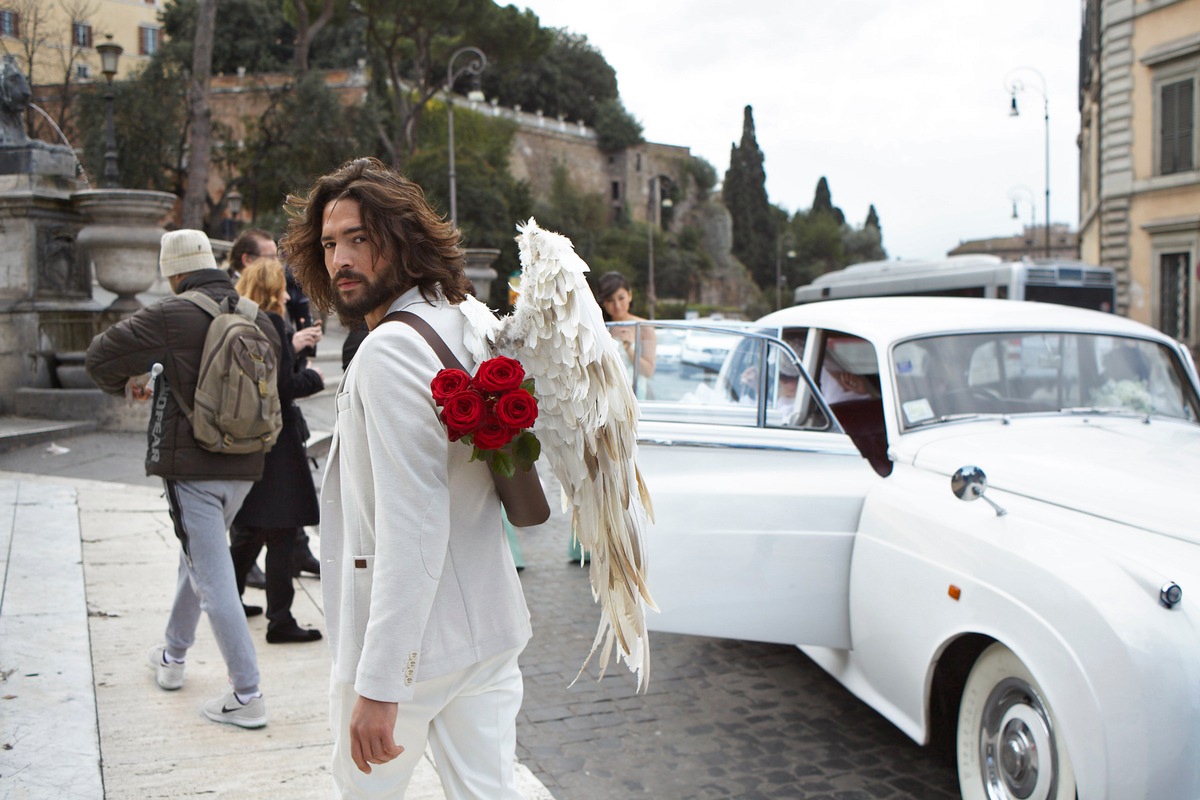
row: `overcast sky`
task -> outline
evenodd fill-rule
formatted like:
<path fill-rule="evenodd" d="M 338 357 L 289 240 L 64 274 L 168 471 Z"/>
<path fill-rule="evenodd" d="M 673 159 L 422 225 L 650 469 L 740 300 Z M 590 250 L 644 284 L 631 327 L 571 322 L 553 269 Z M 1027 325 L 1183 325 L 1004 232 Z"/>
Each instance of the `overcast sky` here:
<path fill-rule="evenodd" d="M 616 71 L 622 100 L 652 142 L 686 146 L 725 175 L 731 147 L 741 139 L 744 106 L 752 105 L 758 144 L 764 155 L 769 201 L 792 212 L 810 207 L 818 179 L 826 176 L 835 202 L 853 225 L 862 225 L 873 202 L 880 218 L 888 257 L 938 258 L 963 240 L 1015 234 L 1030 220 L 1031 194 L 1039 225 L 1045 220 L 1045 136 L 1043 80 L 1049 98 L 1051 219 L 1078 228 L 1078 46 L 1081 12 L 1079 0 L 569 0 L 516 0 L 517 6 L 530 8 L 546 27 L 562 27 L 586 36 Z M 1027 89 L 1017 97 L 1021 116 L 1009 117 L 1011 79 L 1020 79 Z M 1021 219 L 1011 219 L 1014 194 Z"/>

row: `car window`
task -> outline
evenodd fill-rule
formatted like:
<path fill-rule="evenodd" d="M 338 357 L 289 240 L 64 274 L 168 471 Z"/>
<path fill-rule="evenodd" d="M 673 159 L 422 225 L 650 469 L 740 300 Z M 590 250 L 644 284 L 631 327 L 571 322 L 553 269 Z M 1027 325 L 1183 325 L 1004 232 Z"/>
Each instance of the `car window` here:
<path fill-rule="evenodd" d="M 1033 332 L 982 334 L 934 337 L 901 343 L 893 349 L 893 368 L 903 426 L 911 427 L 982 414 L 1054 413 L 1083 409 L 1115 413 L 1151 414 L 1194 420 L 1200 415 L 1200 402 L 1186 377 L 1185 368 L 1167 347 L 1152 341 L 1098 334 Z"/>
<path fill-rule="evenodd" d="M 881 477 L 890 475 L 893 465 L 887 454 L 888 446 L 880 377 L 880 362 L 874 346 L 867 340 L 840 331 L 827 331 L 818 342 L 819 384 L 821 393 L 842 429 L 846 432 L 862 455 Z"/>
<path fill-rule="evenodd" d="M 760 426 L 826 430 L 831 425 L 820 403 L 813 400 L 813 392 L 795 357 L 777 341 L 750 334 L 746 330 L 698 329 L 638 323 L 653 328 L 657 343 L 653 377 L 640 377 L 638 395 L 643 419 L 755 427 Z"/>
<path fill-rule="evenodd" d="M 878 399 L 880 394 L 879 362 L 874 346 L 862 338 L 832 330 L 825 335 L 822 352 L 817 356 L 820 367 L 819 387 L 827 402 L 831 405 L 851 400 Z"/>

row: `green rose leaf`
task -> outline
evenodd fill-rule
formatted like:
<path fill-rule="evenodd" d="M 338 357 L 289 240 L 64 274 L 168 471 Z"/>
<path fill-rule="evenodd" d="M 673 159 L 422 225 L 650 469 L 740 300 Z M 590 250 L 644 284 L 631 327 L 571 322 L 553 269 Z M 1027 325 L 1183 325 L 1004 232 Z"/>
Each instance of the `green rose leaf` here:
<path fill-rule="evenodd" d="M 541 449 L 540 442 L 534 434 L 524 430 L 515 440 L 513 444 L 513 454 L 517 464 L 521 467 L 523 471 L 528 471 L 533 464 L 539 458 Z"/>
<path fill-rule="evenodd" d="M 507 453 L 503 451 L 492 451 L 492 456 L 490 463 L 492 469 L 495 473 L 507 478 L 511 478 L 515 472 L 515 468 L 512 457 Z"/>

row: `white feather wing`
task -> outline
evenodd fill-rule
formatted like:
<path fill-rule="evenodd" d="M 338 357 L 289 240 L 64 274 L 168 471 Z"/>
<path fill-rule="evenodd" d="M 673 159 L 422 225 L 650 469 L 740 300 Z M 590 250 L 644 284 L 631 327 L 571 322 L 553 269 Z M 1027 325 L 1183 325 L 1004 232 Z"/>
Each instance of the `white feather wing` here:
<path fill-rule="evenodd" d="M 649 652 L 644 610 L 655 607 L 647 589 L 644 538 L 652 514 L 651 501 L 637 465 L 636 427 L 639 409 L 627 374 L 586 279 L 588 268 L 565 236 L 541 229 L 533 219 L 518 228 L 517 240 L 523 269 L 519 297 L 513 314 L 498 321 L 484 305 L 472 300 L 462 305 L 468 321 L 467 345 L 480 360 L 498 352 L 519 359 L 534 382 L 540 412 L 534 430 L 562 487 L 564 510 L 571 513 L 572 532 L 590 555 L 590 578 L 594 599 L 600 603 L 601 619 L 588 661 L 601 648 L 601 677 L 614 651 L 636 674 L 640 690 L 648 678 Z"/>

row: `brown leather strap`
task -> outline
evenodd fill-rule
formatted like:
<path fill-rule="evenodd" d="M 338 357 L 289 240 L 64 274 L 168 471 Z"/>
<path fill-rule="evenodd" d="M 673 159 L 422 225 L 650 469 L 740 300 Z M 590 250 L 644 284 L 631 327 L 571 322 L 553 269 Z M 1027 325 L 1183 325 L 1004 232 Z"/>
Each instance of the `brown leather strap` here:
<path fill-rule="evenodd" d="M 495 486 L 509 521 L 517 527 L 526 527 L 541 524 L 549 518 L 550 510 L 535 465 L 531 465 L 528 471 L 517 470 L 512 478 L 505 478 L 489 470 Z M 403 322 L 410 325 L 425 339 L 446 368 L 466 370 L 443 340 L 426 320 L 415 314 L 402 310 L 386 315 L 380 323 L 392 321 Z"/>
<path fill-rule="evenodd" d="M 380 324 L 392 321 L 404 322 L 414 328 L 427 342 L 446 368 L 457 369 L 466 372 L 465 368 L 429 323 L 420 316 L 408 311 L 400 310 L 389 314 L 382 319 Z"/>

